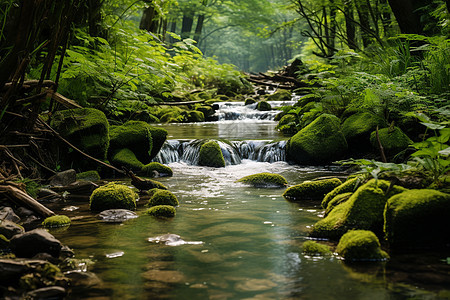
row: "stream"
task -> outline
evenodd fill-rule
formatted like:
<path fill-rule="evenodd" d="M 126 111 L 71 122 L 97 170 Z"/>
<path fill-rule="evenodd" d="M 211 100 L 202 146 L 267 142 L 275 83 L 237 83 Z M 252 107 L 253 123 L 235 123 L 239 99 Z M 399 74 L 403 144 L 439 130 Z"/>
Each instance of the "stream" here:
<path fill-rule="evenodd" d="M 156 160 L 167 164 L 173 169 L 174 177 L 158 179 L 176 195 L 180 203 L 175 219 L 163 220 L 144 215 L 145 208 L 141 199 L 137 212 L 140 217 L 119 224 L 101 222 L 85 202 L 69 202 L 60 207 L 64 213 L 72 218 L 72 225 L 64 232 L 50 232 L 75 251 L 76 258 L 93 261 L 92 265 L 79 264 L 79 269 L 94 272 L 104 282 L 86 289 L 74 290 L 69 299 L 414 299 L 439 299 L 438 292 L 444 297 L 450 293 L 440 281 L 437 269 L 447 267 L 441 261 L 446 255 L 419 257 L 402 256 L 387 263 L 347 265 L 336 256 L 324 257 L 310 257 L 302 254 L 302 243 L 307 240 L 308 228 L 321 218 L 323 211 L 318 202 L 290 203 L 282 197 L 283 189 L 261 189 L 234 183 L 239 178 L 261 172 L 271 172 L 283 175 L 291 185 L 322 176 L 344 175 L 340 169 L 334 166 L 313 167 L 290 165 L 284 159 L 285 136 L 275 131 L 274 112 L 258 112 L 252 107 L 244 107 L 243 103 L 219 103 L 219 122 L 157 125 L 169 130 L 168 140 Z M 232 145 L 225 168 L 213 168 L 195 166 L 195 139 L 229 139 L 231 144 L 221 143 L 222 150 Z M 413 268 L 411 258 L 414 262 L 421 261 L 419 272 Z M 288 103 L 275 103 L 282 106 Z"/>

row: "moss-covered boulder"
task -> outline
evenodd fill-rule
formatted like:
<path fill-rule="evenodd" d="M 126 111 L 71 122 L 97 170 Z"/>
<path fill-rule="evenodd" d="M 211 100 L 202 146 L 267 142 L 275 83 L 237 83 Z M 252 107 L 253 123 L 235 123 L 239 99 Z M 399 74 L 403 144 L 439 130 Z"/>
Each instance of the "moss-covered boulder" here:
<path fill-rule="evenodd" d="M 169 177 L 173 176 L 173 172 L 171 168 L 160 163 L 156 162 L 152 162 L 142 167 L 142 168 L 140 173 L 145 176 L 152 177 Z"/>
<path fill-rule="evenodd" d="M 66 139 L 81 150 L 90 155 L 101 160 L 105 160 L 107 156 L 110 141 L 109 134 L 109 124 L 104 113 L 96 109 L 90 108 L 84 108 L 82 109 L 74 109 L 59 111 L 54 114 L 50 125 Z M 76 164 L 75 168 L 86 169 L 89 164 L 78 152 L 74 151 L 68 155 L 65 150 L 64 154 L 70 162 Z"/>
<path fill-rule="evenodd" d="M 428 189 L 421 189 L 419 190 L 409 190 L 391 197 L 387 202 L 384 213 L 384 217 L 385 221 L 384 228 L 385 235 L 391 248 L 400 251 L 412 248 L 425 248 L 442 247 L 450 243 L 450 194 Z"/>
<path fill-rule="evenodd" d="M 389 257 L 387 253 L 381 249 L 380 243 L 377 237 L 373 232 L 365 230 L 351 230 L 342 236 L 340 240 L 336 249 L 337 253 L 341 256 L 347 261 L 353 262 L 358 261 L 380 261 L 388 259 Z"/>
<path fill-rule="evenodd" d="M 159 152 L 167 139 L 168 132 L 164 129 L 159 127 L 149 126 L 148 129 L 150 133 L 152 140 L 152 148 L 150 154 L 150 159 L 152 159 L 156 157 L 156 156 Z"/>
<path fill-rule="evenodd" d="M 316 241 L 307 241 L 303 243 L 303 254 L 313 256 L 318 256 L 331 255 L 331 251 L 329 247 L 329 246 L 315 242 Z"/>
<path fill-rule="evenodd" d="M 206 118 L 207 118 L 213 115 L 214 115 L 215 111 L 211 105 L 199 105 L 194 108 L 198 111 L 203 113 L 205 119 Z"/>
<path fill-rule="evenodd" d="M 96 170 L 89 170 L 91 171 L 87 171 L 79 173 L 76 174 L 76 179 L 79 180 L 97 181 L 101 179 L 100 175 L 99 174 Z"/>
<path fill-rule="evenodd" d="M 136 200 L 138 197 L 136 193 L 130 188 L 122 184 L 111 182 L 94 190 L 90 198 L 90 209 L 93 211 L 101 211 L 111 209 L 125 209 L 132 210 L 136 209 Z"/>
<path fill-rule="evenodd" d="M 340 128 L 339 120 L 335 115 L 323 114 L 307 126 L 301 130 L 290 139 L 287 144 L 287 155 L 289 159 L 299 164 L 306 164 L 316 165 L 329 163 L 342 157 L 347 152 L 347 144 Z"/>
<path fill-rule="evenodd" d="M 148 111 L 138 111 L 133 115 L 131 116 L 132 120 L 139 121 L 143 121 L 147 123 L 158 123 L 160 122 L 159 118 L 152 114 Z"/>
<path fill-rule="evenodd" d="M 386 126 L 386 122 L 382 119 L 374 114 L 367 112 L 362 112 L 352 115 L 345 120 L 342 125 L 342 131 L 347 141 L 350 152 L 363 152 L 370 151 L 372 148 L 370 142 L 370 135 L 377 127 L 382 128 Z"/>
<path fill-rule="evenodd" d="M 272 110 L 272 108 L 270 104 L 268 102 L 264 101 L 260 101 L 260 103 L 259 101 L 256 107 L 257 110 L 262 111 L 268 111 Z"/>
<path fill-rule="evenodd" d="M 291 187 L 286 190 L 283 195 L 284 198 L 290 201 L 297 201 L 313 199 L 318 199 L 323 200 L 324 195 L 328 193 L 338 186 L 343 183 L 337 178 L 329 178 L 331 179 L 326 179 L 314 181 L 306 181 L 300 184 Z"/>
<path fill-rule="evenodd" d="M 390 186 L 390 182 L 381 180 L 371 180 L 358 188 L 347 201 L 337 206 L 324 218 L 319 221 L 314 225 L 310 234 L 313 237 L 322 238 L 339 239 L 347 230 L 356 229 L 370 230 L 375 232 L 381 236 L 384 221 L 383 214 L 387 199 L 391 196 L 407 190 L 398 186 L 391 187 L 387 196 L 386 192 Z"/>
<path fill-rule="evenodd" d="M 326 208 L 324 216 L 326 216 L 338 205 L 343 203 L 347 201 L 353 193 L 352 192 L 349 192 L 345 193 L 336 195 L 331 201 L 330 200 Z"/>
<path fill-rule="evenodd" d="M 255 174 L 247 176 L 246 176 L 236 181 L 242 183 L 254 186 L 255 187 L 277 187 L 279 188 L 284 187 L 288 184 L 287 183 L 286 179 L 282 176 L 278 174 L 268 173 L 257 173 L 259 174 Z"/>
<path fill-rule="evenodd" d="M 290 90 L 279 89 L 272 94 L 268 95 L 266 98 L 267 101 L 287 101 L 291 100 L 292 96 L 292 94 Z"/>
<path fill-rule="evenodd" d="M 149 200 L 147 206 L 152 207 L 152 206 L 165 205 L 178 206 L 179 202 L 177 198 L 174 194 L 167 190 L 164 190 L 158 189 L 152 196 Z"/>
<path fill-rule="evenodd" d="M 325 210 L 327 207 L 329 202 L 335 197 L 340 194 L 350 192 L 354 192 L 358 186 L 360 186 L 363 180 L 361 177 L 353 177 L 355 178 L 350 178 L 345 181 L 345 182 L 338 186 L 328 193 L 325 196 L 321 204 L 321 205 Z"/>
<path fill-rule="evenodd" d="M 187 112 L 187 117 L 186 115 L 187 122 L 203 122 L 205 121 L 205 117 L 203 112 L 199 111 L 191 111 Z"/>
<path fill-rule="evenodd" d="M 246 98 L 244 104 L 244 105 L 248 106 L 246 105 L 250 105 L 256 103 L 256 100 L 252 98 Z"/>
<path fill-rule="evenodd" d="M 70 218 L 64 215 L 57 215 L 46 218 L 42 223 L 42 226 L 48 228 L 54 228 L 68 226 L 72 223 L 71 222 Z"/>
<path fill-rule="evenodd" d="M 150 208 L 146 211 L 147 214 L 152 216 L 162 218 L 171 218 L 175 216 L 176 215 L 176 211 L 174 207 L 169 205 L 157 205 L 159 206 L 154 206 Z"/>
<path fill-rule="evenodd" d="M 388 128 L 384 128 L 379 131 L 379 136 L 381 144 L 383 147 L 384 151 L 387 156 L 393 156 L 404 150 L 414 142 L 396 126 L 392 129 Z M 370 141 L 373 148 L 378 150 L 379 148 L 378 141 L 376 135 L 376 130 L 370 134 Z"/>
<path fill-rule="evenodd" d="M 282 117 L 279 121 L 276 127 L 276 129 L 284 133 L 289 134 L 295 133 L 298 132 L 297 125 L 297 118 L 295 115 L 291 114 L 287 114 Z"/>
<path fill-rule="evenodd" d="M 216 141 L 207 141 L 200 147 L 199 158 L 198 164 L 201 166 L 217 167 L 225 167 L 225 160 L 219 145 Z"/>
<path fill-rule="evenodd" d="M 144 166 L 144 165 L 136 156 L 134 152 L 127 148 L 122 149 L 118 150 L 111 156 L 111 163 L 119 168 L 123 166 L 127 168 L 136 172 L 140 171 Z"/>

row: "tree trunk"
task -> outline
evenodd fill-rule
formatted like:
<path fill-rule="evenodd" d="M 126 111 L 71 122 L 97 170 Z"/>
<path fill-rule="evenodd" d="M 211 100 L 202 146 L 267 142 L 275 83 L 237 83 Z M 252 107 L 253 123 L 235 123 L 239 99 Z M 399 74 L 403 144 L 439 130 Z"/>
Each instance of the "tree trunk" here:
<path fill-rule="evenodd" d="M 356 34 L 355 23 L 353 22 L 354 16 L 354 12 L 351 0 L 347 0 L 344 4 L 345 19 L 346 31 L 346 35 L 347 45 L 354 50 L 358 48 L 357 46 L 356 39 Z"/>
<path fill-rule="evenodd" d="M 101 28 L 101 19 L 102 21 L 101 12 L 101 8 L 103 4 L 103 0 L 89 0 L 88 3 L 88 16 L 89 34 L 94 37 L 96 37 L 100 36 Z"/>
<path fill-rule="evenodd" d="M 194 13 L 190 10 L 186 10 L 185 12 L 184 10 L 182 24 L 181 35 L 182 39 L 190 38 L 193 25 L 194 18 L 193 17 Z"/>
<path fill-rule="evenodd" d="M 359 19 L 359 23 L 361 24 L 361 36 L 363 43 L 364 48 L 368 47 L 370 45 L 371 41 L 370 35 L 366 34 L 371 31 L 371 29 L 369 17 L 369 9 L 365 0 L 357 0 L 355 1 L 356 5 Z"/>
<path fill-rule="evenodd" d="M 201 16 L 200 14 L 197 20 L 197 23 L 194 36 L 194 40 L 196 40 L 198 42 L 200 40 L 202 31 L 205 18 L 205 15 L 202 14 Z"/>
<path fill-rule="evenodd" d="M 392 10 L 402 33 L 409 34 L 424 34 L 424 25 L 421 21 L 422 15 L 425 13 L 419 9 L 431 4 L 432 0 L 389 0 L 389 3 Z M 448 0 L 447 1 L 448 6 Z"/>
<path fill-rule="evenodd" d="M 144 10 L 140 23 L 139 28 L 153 33 L 157 33 L 156 32 L 158 28 L 158 23 L 159 23 L 157 19 L 158 16 L 156 11 L 153 6 L 152 2 L 150 2 L 148 7 Z"/>

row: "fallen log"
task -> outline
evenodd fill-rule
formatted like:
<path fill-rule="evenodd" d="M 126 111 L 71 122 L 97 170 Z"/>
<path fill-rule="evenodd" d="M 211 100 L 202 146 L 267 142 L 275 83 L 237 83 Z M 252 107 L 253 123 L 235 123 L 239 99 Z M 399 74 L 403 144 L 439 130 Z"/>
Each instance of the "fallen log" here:
<path fill-rule="evenodd" d="M 50 97 L 57 102 L 61 104 L 65 107 L 69 109 L 79 108 L 83 108 L 79 104 L 72 100 L 50 89 L 47 93 L 47 96 Z"/>
<path fill-rule="evenodd" d="M 170 106 L 187 105 L 201 103 L 203 103 L 207 100 L 197 100 L 195 101 L 177 102 L 167 102 L 149 103 L 145 103 L 149 106 L 158 106 L 163 105 Z"/>
<path fill-rule="evenodd" d="M 20 205 L 25 206 L 41 216 L 46 218 L 50 216 L 55 215 L 55 213 L 41 204 L 29 195 L 18 188 L 10 185 L 0 185 L 0 193 L 6 193 L 6 196 L 12 201 Z"/>
<path fill-rule="evenodd" d="M 291 90 L 295 88 L 291 85 L 285 85 L 277 84 L 269 82 L 257 80 L 256 79 L 248 78 L 247 80 L 256 84 L 261 85 L 277 88 L 282 89 L 284 89 Z"/>

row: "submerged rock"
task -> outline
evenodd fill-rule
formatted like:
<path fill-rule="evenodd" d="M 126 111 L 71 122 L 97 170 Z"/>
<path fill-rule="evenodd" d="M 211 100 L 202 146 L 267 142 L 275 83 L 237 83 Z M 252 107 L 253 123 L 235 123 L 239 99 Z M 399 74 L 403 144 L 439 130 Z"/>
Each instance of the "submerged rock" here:
<path fill-rule="evenodd" d="M 287 152 L 288 158 L 299 164 L 305 164 L 316 165 L 329 163 L 342 157 L 347 152 L 347 144 L 340 128 L 339 120 L 335 115 L 323 114 L 307 126 L 301 130 L 290 139 L 287 144 Z"/>
<path fill-rule="evenodd" d="M 65 289 L 65 288 L 58 286 L 51 286 L 47 287 L 41 288 L 28 292 L 25 297 L 28 299 L 63 299 L 64 297 L 67 293 Z"/>
<path fill-rule="evenodd" d="M 30 258 L 34 256 L 39 253 L 47 253 L 55 257 L 59 257 L 61 251 L 62 245 L 56 238 L 45 230 L 41 229 L 36 229 L 22 234 L 16 235 L 10 240 L 10 247 L 12 251 L 17 257 L 21 257 Z"/>
<path fill-rule="evenodd" d="M 429 248 L 444 247 L 450 243 L 450 195 L 435 190 L 425 189 L 419 190 L 409 190 L 391 197 L 387 202 L 384 213 L 385 222 L 384 229 L 385 234 L 390 247 L 396 250 L 405 251 L 412 248 L 420 248 L 424 249 Z"/>
<path fill-rule="evenodd" d="M 97 188 L 92 194 L 90 198 L 90 209 L 94 211 L 101 211 L 109 209 L 128 209 L 132 210 L 136 209 L 136 200 L 138 196 L 133 190 L 126 186 L 118 183 L 111 182 L 104 186 Z"/>
<path fill-rule="evenodd" d="M 278 174 L 268 173 L 260 173 L 252 175 L 246 176 L 236 181 L 242 183 L 252 185 L 255 187 L 275 187 L 279 188 L 287 186 L 287 182 L 285 178 L 282 176 Z"/>
<path fill-rule="evenodd" d="M 225 167 L 225 160 L 220 147 L 218 143 L 212 140 L 205 143 L 200 147 L 199 158 L 198 164 L 201 166 L 205 166 L 218 168 L 221 167 Z"/>
<path fill-rule="evenodd" d="M 159 236 L 153 237 L 148 239 L 149 242 L 154 243 L 158 243 L 156 244 L 162 243 L 169 246 L 178 246 L 187 244 L 192 245 L 199 245 L 204 243 L 200 241 L 186 241 L 182 239 L 179 235 L 173 234 L 165 234 Z"/>
<path fill-rule="evenodd" d="M 146 211 L 147 214 L 152 216 L 157 217 L 171 218 L 175 216 L 176 215 L 176 211 L 174 207 L 170 205 L 157 205 L 150 208 Z"/>
<path fill-rule="evenodd" d="M 326 179 L 314 181 L 306 181 L 300 184 L 291 187 L 286 190 L 283 195 L 284 198 L 291 201 L 295 201 L 313 199 L 318 199 L 323 200 L 324 195 L 328 193 L 338 186 L 343 183 L 337 178 L 329 178 L 331 179 Z"/>
<path fill-rule="evenodd" d="M 147 205 L 147 206 L 151 207 L 154 206 L 163 205 L 178 206 L 179 202 L 177 198 L 174 194 L 167 190 L 162 190 L 158 189 L 152 196 L 149 201 Z"/>
<path fill-rule="evenodd" d="M 120 223 L 126 221 L 130 219 L 138 218 L 138 215 L 134 212 L 129 210 L 123 209 L 110 209 L 101 212 L 98 217 L 105 222 L 118 223 Z"/>
<path fill-rule="evenodd" d="M 342 236 L 338 244 L 336 249 L 337 253 L 343 257 L 347 261 L 378 261 L 385 260 L 389 258 L 388 254 L 385 251 L 381 250 L 380 243 L 377 237 L 373 232 L 365 230 L 351 230 Z"/>

